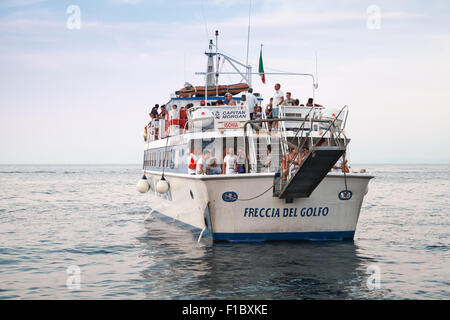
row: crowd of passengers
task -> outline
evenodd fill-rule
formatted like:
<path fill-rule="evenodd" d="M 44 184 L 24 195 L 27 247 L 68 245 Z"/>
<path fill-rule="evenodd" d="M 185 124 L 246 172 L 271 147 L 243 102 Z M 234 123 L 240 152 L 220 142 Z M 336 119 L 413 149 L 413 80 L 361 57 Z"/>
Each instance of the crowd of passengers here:
<path fill-rule="evenodd" d="M 243 148 L 238 148 L 237 154 L 234 153 L 234 148 L 230 147 L 220 163 L 216 157 L 211 157 L 211 152 L 207 150 L 202 151 L 198 149 L 191 150 L 188 162 L 188 173 L 192 175 L 218 175 L 222 174 L 227 175 L 240 174 L 245 173 L 245 154 Z M 281 179 L 286 182 L 288 176 L 293 174 L 299 167 L 303 161 L 308 156 L 309 148 L 305 145 L 299 153 L 296 148 L 291 147 L 283 156 L 282 162 Z M 262 161 L 263 172 L 274 172 L 274 161 L 272 154 L 271 145 L 267 145 L 266 158 Z M 349 172 L 347 160 L 341 157 L 333 167 L 330 172 Z"/>
<path fill-rule="evenodd" d="M 234 148 L 229 148 L 227 153 L 220 162 L 215 157 L 211 157 L 210 151 L 192 150 L 189 156 L 188 167 L 188 173 L 194 175 L 199 175 L 204 174 L 209 175 L 226 174 L 228 175 L 245 173 L 245 154 L 243 148 L 238 148 L 237 154 L 234 153 Z M 278 82 L 274 87 L 275 91 L 264 111 L 265 115 L 267 119 L 279 119 L 279 106 L 305 106 L 297 99 L 293 99 L 291 92 L 286 92 L 286 96 L 281 90 L 281 86 Z M 282 180 L 286 180 L 289 174 L 294 173 L 309 153 L 309 149 L 305 146 L 299 153 L 296 148 L 291 148 L 282 156 L 282 168 L 281 172 Z M 247 92 L 241 96 L 241 100 L 240 105 L 248 105 L 251 120 L 257 120 L 262 119 L 263 109 L 258 103 L 258 99 L 253 93 L 253 89 L 249 88 Z M 152 119 L 168 119 L 169 112 L 166 109 L 165 104 L 160 107 L 157 103 L 152 109 L 149 115 Z M 226 93 L 223 100 L 219 100 L 205 104 L 205 101 L 201 101 L 200 105 L 217 106 L 223 105 L 236 106 L 237 104 L 230 93 Z M 268 144 L 266 157 L 263 161 L 263 170 L 267 172 L 273 172 L 273 163 L 272 159 L 271 146 Z M 334 172 L 350 172 L 346 161 L 342 156 L 330 171 Z M 195 106 L 191 103 L 180 109 L 180 120 L 185 119 L 187 110 Z M 268 122 L 268 130 L 278 129 L 278 121 Z M 312 98 L 309 98 L 306 104 L 309 107 L 322 107 L 321 105 L 315 104 Z M 177 106 L 173 105 L 171 109 L 177 111 Z M 161 111 L 158 112 L 159 107 Z"/>
<path fill-rule="evenodd" d="M 266 119 L 279 119 L 279 106 L 298 106 L 303 107 L 305 104 L 301 104 L 299 99 L 293 99 L 290 91 L 285 94 L 281 90 L 281 86 L 278 82 L 274 87 L 274 93 L 263 111 L 262 106 L 259 105 L 257 97 L 253 93 L 253 89 L 249 88 L 247 92 L 241 96 L 241 100 L 240 105 L 248 105 L 251 120 L 259 120 L 263 118 L 263 112 L 264 112 Z M 232 94 L 227 92 L 224 97 L 224 100 L 219 100 L 206 103 L 203 101 L 199 102 L 201 106 L 235 106 L 239 104 L 233 98 Z M 151 121 L 154 119 L 168 119 L 169 113 L 165 105 L 156 104 L 149 114 Z M 186 111 L 195 106 L 191 103 L 180 109 L 180 119 L 186 118 Z M 323 107 L 320 105 L 314 103 L 313 98 L 309 98 L 306 103 L 307 107 Z M 272 123 L 268 123 L 269 130 L 278 128 L 278 121 L 273 121 Z M 177 111 L 177 105 L 173 105 L 171 109 Z"/>
<path fill-rule="evenodd" d="M 210 175 L 224 174 L 228 175 L 245 173 L 245 156 L 244 149 L 240 147 L 235 155 L 234 147 L 229 147 L 226 155 L 221 159 L 220 164 L 216 157 L 211 157 L 211 152 L 208 150 L 201 151 L 200 149 L 191 150 L 188 162 L 188 173 L 192 175 L 196 174 L 199 175 L 205 174 Z M 271 161 L 270 153 L 269 152 L 266 161 Z M 270 146 L 268 148 L 269 151 Z"/>

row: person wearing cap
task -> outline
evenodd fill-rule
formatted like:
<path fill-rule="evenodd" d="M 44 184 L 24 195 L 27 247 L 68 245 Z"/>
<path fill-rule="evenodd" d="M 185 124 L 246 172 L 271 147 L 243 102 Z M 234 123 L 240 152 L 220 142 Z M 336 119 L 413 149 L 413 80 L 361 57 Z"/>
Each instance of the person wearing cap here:
<path fill-rule="evenodd" d="M 225 102 L 224 100 L 225 105 L 234 106 L 236 106 L 236 102 L 237 101 L 233 100 L 231 93 L 227 92 L 225 95 Z"/>

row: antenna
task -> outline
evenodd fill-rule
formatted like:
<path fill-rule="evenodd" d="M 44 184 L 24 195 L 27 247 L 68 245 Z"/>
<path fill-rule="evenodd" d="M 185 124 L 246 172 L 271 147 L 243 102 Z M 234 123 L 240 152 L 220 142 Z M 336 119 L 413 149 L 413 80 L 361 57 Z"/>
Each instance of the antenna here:
<path fill-rule="evenodd" d="M 184 81 L 186 84 L 186 50 L 184 53 Z"/>
<path fill-rule="evenodd" d="M 247 76 L 250 80 L 251 75 L 250 74 L 251 70 L 249 73 L 248 67 L 249 51 L 250 34 L 251 20 L 251 0 L 249 0 L 249 14 L 248 31 L 247 48 L 246 62 L 247 68 Z M 249 87 L 251 84 L 252 83 L 249 83 Z"/>
<path fill-rule="evenodd" d="M 250 33 L 250 28 L 251 24 L 250 26 L 251 20 L 250 22 L 251 14 L 251 0 L 249 0 L 249 14 L 248 31 L 247 48 L 246 64 L 248 65 L 249 49 Z"/>
<path fill-rule="evenodd" d="M 216 72 L 217 72 L 215 76 L 216 92 L 216 96 L 218 96 L 218 90 L 219 66 L 219 62 L 220 58 L 218 54 L 218 40 L 219 32 L 217 29 L 215 32 L 216 41 L 215 45 L 216 49 Z"/>
<path fill-rule="evenodd" d="M 209 35 L 207 23 L 205 15 L 204 6 L 204 0 L 202 0 L 201 3 L 202 14 L 204 22 L 205 28 L 205 33 L 207 41 L 209 39 Z"/>
<path fill-rule="evenodd" d="M 316 82 L 314 85 L 315 89 L 319 88 L 318 87 L 318 54 L 316 50 L 315 53 L 315 80 L 316 78 L 315 82 Z"/>

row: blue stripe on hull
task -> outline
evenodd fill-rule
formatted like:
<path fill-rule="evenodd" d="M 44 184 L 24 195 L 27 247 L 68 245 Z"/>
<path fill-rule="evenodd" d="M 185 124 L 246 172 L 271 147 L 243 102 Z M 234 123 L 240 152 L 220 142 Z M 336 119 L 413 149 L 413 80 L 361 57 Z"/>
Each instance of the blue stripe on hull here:
<path fill-rule="evenodd" d="M 334 232 L 297 232 L 275 233 L 213 233 L 213 240 L 218 241 L 239 241 L 243 242 L 254 241 L 263 241 L 286 240 L 308 240 L 312 241 L 335 240 L 347 240 L 345 239 L 353 240 L 355 231 L 338 231 Z"/>

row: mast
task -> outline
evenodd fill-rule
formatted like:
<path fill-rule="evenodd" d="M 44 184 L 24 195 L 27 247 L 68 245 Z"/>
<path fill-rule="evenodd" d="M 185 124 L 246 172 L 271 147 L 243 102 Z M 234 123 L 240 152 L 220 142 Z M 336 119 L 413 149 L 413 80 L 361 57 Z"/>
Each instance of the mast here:
<path fill-rule="evenodd" d="M 218 96 L 218 89 L 219 71 L 219 67 L 220 57 L 218 54 L 218 41 L 219 31 L 217 30 L 215 31 L 216 41 L 215 45 L 216 49 L 216 72 L 215 76 L 216 84 L 216 96 Z"/>
<path fill-rule="evenodd" d="M 250 33 L 250 29 L 251 23 L 250 25 L 251 11 L 251 0 L 249 0 L 249 13 L 248 30 L 247 47 L 246 64 L 247 74 L 248 84 L 250 88 L 251 86 L 251 65 L 249 69 L 249 66 L 248 60 L 249 55 L 249 51 Z"/>
<path fill-rule="evenodd" d="M 207 66 L 207 79 L 206 83 L 207 87 L 212 87 L 214 86 L 216 81 L 215 82 L 214 65 L 214 60 L 213 56 L 216 55 L 212 52 L 213 40 L 210 40 L 209 47 L 209 51 L 210 52 L 206 53 L 208 57 Z"/>
<path fill-rule="evenodd" d="M 206 72 L 200 74 L 205 74 L 205 100 L 207 100 L 207 93 L 208 87 L 212 88 L 212 87 L 216 86 L 216 95 L 218 95 L 218 86 L 219 76 L 221 72 L 219 72 L 220 59 L 223 58 L 224 60 L 223 62 L 227 61 L 237 72 L 247 84 L 251 87 L 252 66 L 248 64 L 248 51 L 247 54 L 247 62 L 246 64 L 231 57 L 223 53 L 218 51 L 218 40 L 219 32 L 217 29 L 215 32 L 216 39 L 216 43 L 214 45 L 213 40 L 209 40 L 209 51 L 204 51 L 208 58 Z M 217 49 L 213 53 L 213 45 Z M 245 71 L 241 71 L 239 68 L 245 68 Z M 216 56 L 216 60 L 214 63 L 214 56 Z"/>

